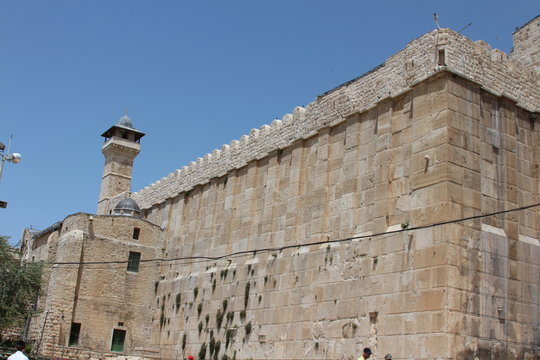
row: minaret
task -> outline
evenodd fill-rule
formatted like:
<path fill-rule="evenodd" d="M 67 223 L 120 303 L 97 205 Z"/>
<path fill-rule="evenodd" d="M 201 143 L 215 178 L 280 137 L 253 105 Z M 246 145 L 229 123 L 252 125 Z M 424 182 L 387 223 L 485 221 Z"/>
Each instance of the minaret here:
<path fill-rule="evenodd" d="M 145 134 L 133 128 L 132 121 L 126 114 L 120 118 L 118 123 L 110 128 L 101 135 L 105 138 L 105 143 L 102 148 L 102 152 L 105 157 L 105 162 L 100 191 L 97 213 L 99 215 L 105 215 L 109 214 L 109 201 L 116 196 L 120 194 L 131 190 L 131 182 L 133 163 L 134 159 L 138 154 L 140 150 L 140 140 Z"/>

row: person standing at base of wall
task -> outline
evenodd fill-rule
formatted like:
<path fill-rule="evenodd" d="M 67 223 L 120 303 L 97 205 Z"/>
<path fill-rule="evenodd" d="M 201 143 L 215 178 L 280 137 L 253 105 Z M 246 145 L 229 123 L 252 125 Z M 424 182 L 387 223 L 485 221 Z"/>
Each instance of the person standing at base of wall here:
<path fill-rule="evenodd" d="M 15 346 L 17 351 L 6 359 L 9 360 L 29 360 L 28 358 L 23 352 L 26 346 L 26 343 L 23 341 L 18 341 Z"/>
<path fill-rule="evenodd" d="M 366 360 L 370 357 L 372 353 L 370 349 L 371 348 L 364 348 L 362 356 L 359 357 L 358 360 Z"/>

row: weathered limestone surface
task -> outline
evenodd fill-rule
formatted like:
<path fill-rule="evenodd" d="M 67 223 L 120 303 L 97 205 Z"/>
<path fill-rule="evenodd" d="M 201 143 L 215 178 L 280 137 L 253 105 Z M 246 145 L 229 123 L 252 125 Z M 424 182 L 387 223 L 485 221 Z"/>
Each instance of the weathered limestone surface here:
<path fill-rule="evenodd" d="M 165 228 L 165 242 L 169 258 L 198 255 L 215 256 L 241 251 L 297 245 L 294 249 L 251 254 L 224 261 L 197 263 L 172 262 L 164 265 L 155 305 L 165 322 L 155 321 L 152 340 L 164 358 L 174 358 L 176 353 L 195 354 L 212 342 L 221 341 L 220 356 L 247 358 L 352 358 L 368 345 L 380 355 L 388 351 L 402 358 L 447 359 L 474 356 L 485 359 L 497 356 L 512 360 L 538 355 L 538 275 L 538 221 L 535 209 L 468 222 L 376 236 L 407 224 L 413 227 L 532 204 L 539 199 L 537 177 L 530 172 L 529 160 L 537 133 L 531 126 L 530 113 L 507 99 L 487 92 L 471 81 L 444 71 L 422 82 L 401 96 L 381 101 L 375 108 L 352 116 L 282 150 L 149 209 L 147 218 Z M 303 247 L 309 242 L 341 239 L 361 234 L 373 235 L 358 240 Z M 511 185 L 507 173 L 520 180 Z M 516 246 L 522 251 L 511 256 Z"/>
<path fill-rule="evenodd" d="M 193 273 L 171 276 L 160 282 L 159 294 L 166 299 L 164 313 L 167 320 L 165 327 L 155 323 L 154 341 L 159 342 L 164 357 L 172 357 L 186 333 L 186 353 L 198 353 L 203 342 L 209 343 L 213 337 L 224 346 L 230 333 L 230 345 L 221 350 L 220 356 L 224 353 L 241 358 L 353 358 L 367 345 L 379 353 L 388 351 L 397 354 L 413 354 L 418 358 L 450 355 L 446 339 L 426 348 L 424 340 L 436 338 L 443 339 L 445 331 L 446 282 L 444 249 L 440 246 L 441 255 L 433 260 L 431 251 L 423 254 L 415 250 L 415 238 L 410 234 L 405 232 L 397 235 L 374 238 L 348 243 L 261 254 L 254 257 L 240 258 L 238 263 L 210 263 L 204 267 L 195 268 Z M 177 293 L 181 294 L 181 302 L 178 306 L 174 302 Z M 220 312 L 223 316 L 222 326 L 217 325 Z M 203 324 L 201 333 L 198 327 L 199 322 Z M 198 316 L 199 303 L 202 311 Z M 240 315 L 245 310 L 245 319 Z M 198 289 L 196 298 L 194 288 Z M 249 323 L 252 330 L 248 332 Z"/>
<path fill-rule="evenodd" d="M 134 197 L 142 208 L 148 208 L 191 189 L 195 186 L 207 183 L 210 179 L 223 176 L 229 171 L 243 167 L 250 161 L 263 158 L 272 152 L 289 146 L 297 140 L 310 137 L 321 129 L 341 122 L 353 113 L 366 111 L 384 99 L 395 97 L 410 89 L 417 83 L 431 76 L 436 72 L 445 70 L 454 72 L 479 84 L 491 93 L 502 95 L 516 101 L 520 106 L 532 111 L 539 111 L 540 91 L 535 78 L 516 61 L 508 60 L 505 53 L 497 49 L 492 50 L 484 41 L 473 42 L 449 29 L 436 30 L 413 41 L 403 50 L 389 58 L 382 66 L 366 74 L 323 95 L 305 108 L 296 108 L 293 114 L 286 114 L 282 120 L 275 120 L 271 126 L 265 125 L 259 129 L 253 129 L 250 134 L 232 142 L 177 171 L 136 193 Z"/>
<path fill-rule="evenodd" d="M 217 256 L 233 252 L 345 238 L 361 234 L 378 234 L 408 224 L 413 227 L 538 203 L 537 147 L 534 112 L 538 112 L 540 95 L 535 75 L 504 54 L 482 42 L 475 43 L 449 30 L 439 30 L 415 40 L 379 68 L 322 96 L 313 103 L 234 142 L 135 194 L 149 220 L 165 228 L 165 242 L 169 258 L 187 255 Z M 402 358 L 441 359 L 476 357 L 531 358 L 538 355 L 539 268 L 538 217 L 536 208 L 464 223 L 363 239 L 352 242 L 256 254 L 226 262 L 164 266 L 156 303 L 167 323 L 154 322 L 152 342 L 162 349 L 162 356 L 173 358 L 176 352 L 197 353 L 211 342 L 221 341 L 220 356 L 247 358 L 354 358 L 364 346 L 371 346 L 379 356 L 388 351 Z M 223 325 L 217 325 L 221 313 Z"/>
<path fill-rule="evenodd" d="M 140 143 L 115 136 L 111 137 L 113 138 L 108 139 L 102 148 L 102 152 L 105 157 L 105 162 L 100 189 L 97 213 L 99 215 L 108 215 L 116 203 L 111 203 L 110 200 L 119 194 L 129 191 L 131 187 L 131 182 L 133 163 L 140 150 Z"/>
<path fill-rule="evenodd" d="M 509 55 L 510 58 L 518 60 L 525 66 L 530 66 L 532 71 L 534 72 L 533 76 L 536 76 L 537 80 L 540 80 L 539 73 L 540 75 L 540 44 L 537 39 L 540 37 L 540 27 L 539 16 L 538 16 L 516 30 L 513 35 L 513 40 L 514 46 Z"/>
<path fill-rule="evenodd" d="M 125 346 L 126 351 L 133 354 L 148 341 L 154 308 L 152 304 L 155 293 L 155 283 L 158 278 L 158 268 L 155 263 L 141 263 L 139 273 L 127 271 L 126 261 L 130 251 L 139 252 L 142 259 L 155 259 L 161 257 L 161 228 L 146 221 L 125 216 L 99 216 L 79 213 L 66 217 L 59 227 L 41 236 L 48 236 L 47 244 L 50 259 L 40 259 L 57 263 L 47 270 L 44 292 L 48 295 L 38 304 L 41 311 L 35 315 L 30 330 L 30 338 L 34 339 L 40 353 L 54 356 L 79 354 L 82 349 L 92 349 L 102 356 L 110 351 L 112 329 L 129 329 L 129 335 L 126 339 Z M 72 323 L 81 323 L 81 330 L 78 345 L 67 348 Z M 139 240 L 133 240 L 133 227 L 141 228 Z M 119 262 L 105 264 L 101 263 L 104 259 Z M 26 258 L 32 254 L 31 249 L 27 249 Z"/>

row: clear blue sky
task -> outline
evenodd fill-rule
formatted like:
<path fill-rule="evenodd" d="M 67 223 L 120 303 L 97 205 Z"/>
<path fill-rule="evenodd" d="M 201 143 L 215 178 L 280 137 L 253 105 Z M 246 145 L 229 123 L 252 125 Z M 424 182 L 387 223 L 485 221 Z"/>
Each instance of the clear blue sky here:
<path fill-rule="evenodd" d="M 142 140 L 142 150 L 135 164 L 132 187 L 136 191 L 216 148 L 293 110 L 295 106 L 309 104 L 320 94 L 373 68 L 414 39 L 434 29 L 433 13 L 438 12 L 441 26 L 457 30 L 472 22 L 463 33 L 473 40 L 481 39 L 505 51 L 511 50 L 513 30 L 540 13 L 540 1 L 411 1 L 245 0 L 241 1 L 119 0 L 48 0 L 5 0 L 0 3 L 0 141 L 7 143 L 11 133 L 15 134 L 12 150 L 23 154 L 23 160 L 19 165 L 6 164 L 0 188 L 0 200 L 9 201 L 8 209 L 0 209 L 0 234 L 12 236 L 11 243 L 17 243 L 25 226 L 42 229 L 74 212 L 95 212 L 103 163 L 101 133 L 117 122 L 126 107 L 136 128 L 148 134 Z"/>

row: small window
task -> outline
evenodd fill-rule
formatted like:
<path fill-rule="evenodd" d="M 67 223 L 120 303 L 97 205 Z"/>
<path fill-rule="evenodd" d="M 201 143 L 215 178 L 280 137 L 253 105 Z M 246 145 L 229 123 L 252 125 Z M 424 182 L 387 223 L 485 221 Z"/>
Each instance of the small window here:
<path fill-rule="evenodd" d="M 132 272 L 138 272 L 139 270 L 139 266 L 141 255 L 142 254 L 138 252 L 134 252 L 130 251 L 128 260 L 127 271 Z"/>
<path fill-rule="evenodd" d="M 80 323 L 72 323 L 71 326 L 69 341 L 69 346 L 74 346 L 78 345 L 81 325 Z"/>
<path fill-rule="evenodd" d="M 135 240 L 139 240 L 140 235 L 140 231 L 141 229 L 137 227 L 135 227 L 133 231 L 133 239 Z"/>
<path fill-rule="evenodd" d="M 114 329 L 113 332 L 111 347 L 111 351 L 116 352 L 123 352 L 126 333 L 126 330 Z"/>
<path fill-rule="evenodd" d="M 445 51 L 444 49 L 440 49 L 438 52 L 438 65 L 443 66 L 447 65 L 446 64 L 445 57 Z"/>

